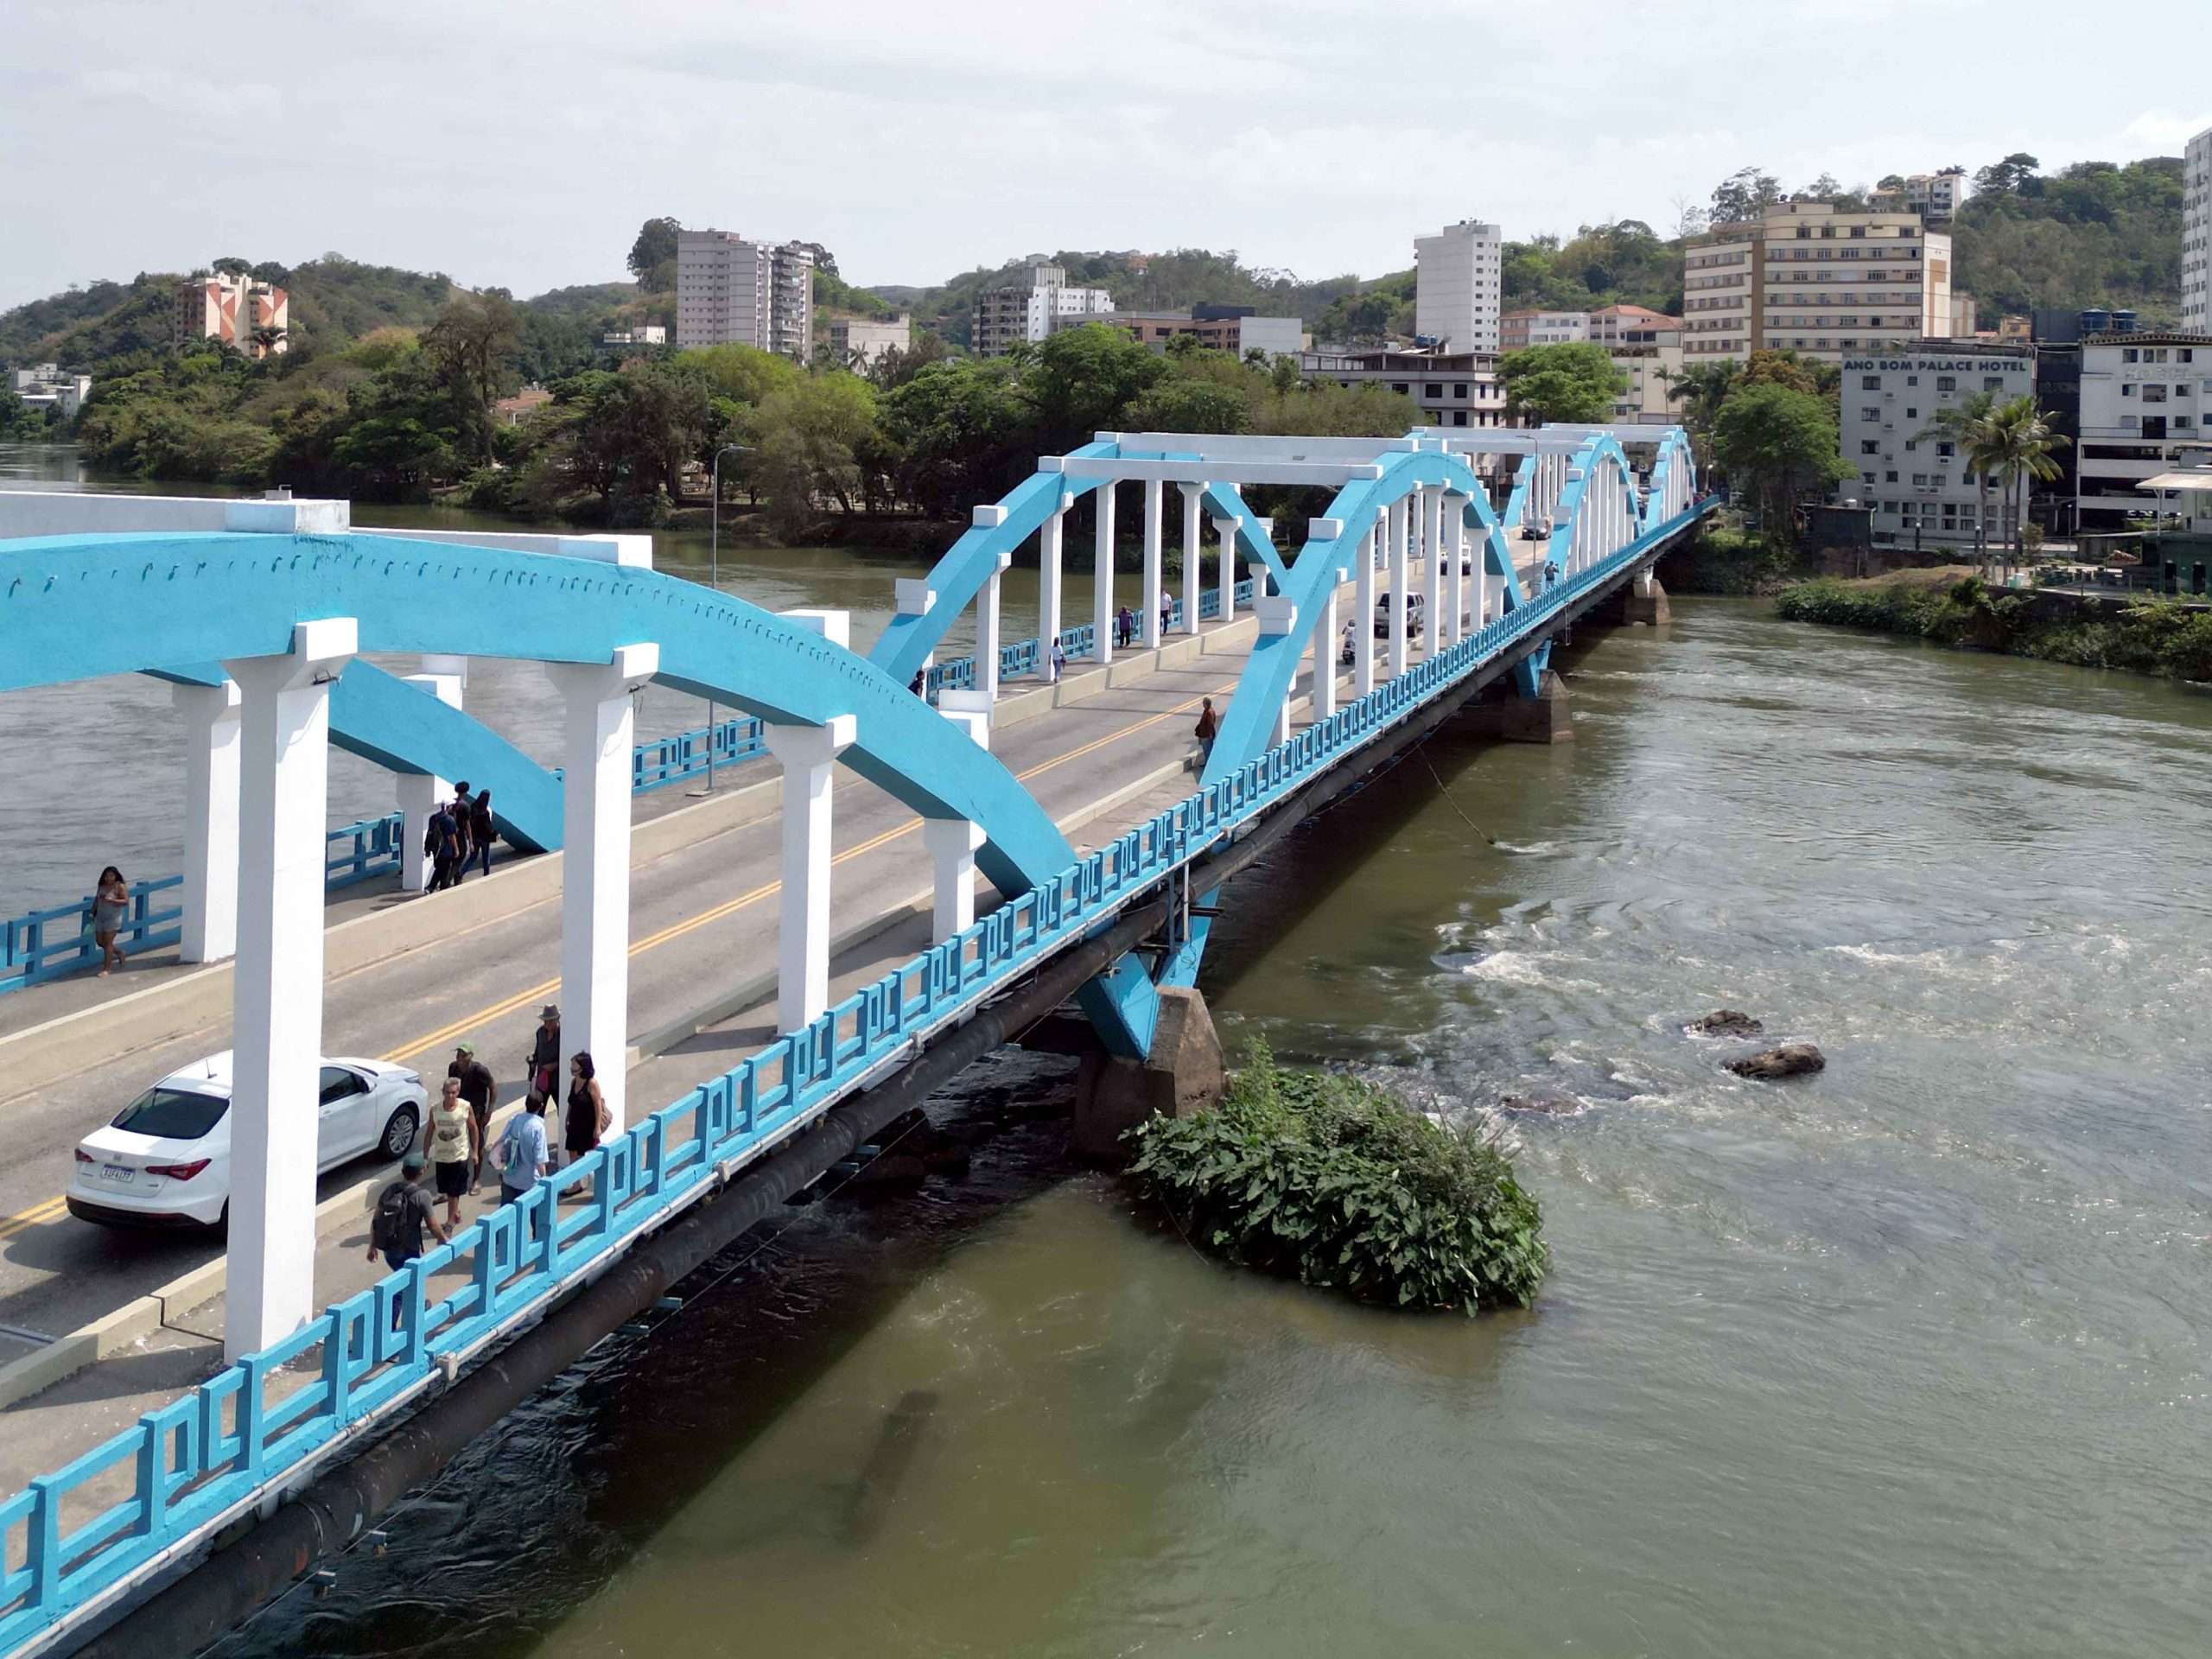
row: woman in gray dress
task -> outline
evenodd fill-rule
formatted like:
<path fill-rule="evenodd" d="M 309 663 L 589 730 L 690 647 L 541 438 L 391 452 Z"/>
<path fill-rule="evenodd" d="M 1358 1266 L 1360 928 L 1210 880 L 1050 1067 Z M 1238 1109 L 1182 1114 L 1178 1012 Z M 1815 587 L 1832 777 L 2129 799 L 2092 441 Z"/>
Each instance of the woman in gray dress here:
<path fill-rule="evenodd" d="M 117 936 L 130 906 L 129 886 L 118 868 L 112 865 L 104 868 L 98 882 L 92 905 L 92 927 L 95 941 L 104 953 L 98 976 L 106 976 L 111 968 L 122 965 L 125 957 L 117 944 Z"/>

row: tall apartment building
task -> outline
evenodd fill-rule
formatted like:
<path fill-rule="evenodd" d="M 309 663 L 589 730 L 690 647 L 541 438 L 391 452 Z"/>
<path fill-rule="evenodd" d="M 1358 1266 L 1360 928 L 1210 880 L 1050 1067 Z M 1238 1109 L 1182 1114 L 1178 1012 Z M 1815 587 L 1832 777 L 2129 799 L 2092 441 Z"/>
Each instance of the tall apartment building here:
<path fill-rule="evenodd" d="M 2120 530 L 2127 513 L 2148 512 L 2153 500 L 2137 487 L 2141 480 L 2171 469 L 2184 446 L 2202 443 L 2208 411 L 2212 411 L 2212 333 L 2108 333 L 2085 337 L 2082 343 L 2076 508 L 2077 528 L 2086 531 Z"/>
<path fill-rule="evenodd" d="M 1872 509 L 1872 534 L 1876 543 L 1924 546 L 1930 543 L 1974 543 L 1981 492 L 1951 441 L 1932 425 L 1940 412 L 1986 391 L 2001 404 L 2034 390 L 2035 355 L 2028 346 L 1938 341 L 1906 351 L 1847 357 L 1841 362 L 1840 442 L 1842 459 L 1859 471 L 1859 482 L 1843 486 L 1840 493 Z M 2005 531 L 1996 482 L 1992 480 L 1987 539 L 1993 544 Z"/>
<path fill-rule="evenodd" d="M 1685 353 L 1690 361 L 1715 358 L 1746 359 L 1756 349 L 1790 349 L 1808 357 L 1834 361 L 1902 342 L 1951 336 L 1951 238 L 1910 212 L 1840 213 L 1830 201 L 1800 200 L 1777 204 L 1758 220 L 1725 226 L 1688 245 L 1685 258 Z"/>
<path fill-rule="evenodd" d="M 1622 303 L 1588 314 L 1589 339 L 1606 349 L 1615 367 L 1628 378 L 1628 388 L 1615 401 L 1613 417 L 1618 423 L 1664 425 L 1678 423 L 1682 411 L 1671 397 L 1673 381 L 1681 374 L 1684 360 L 1682 321 L 1637 306 Z"/>
<path fill-rule="evenodd" d="M 1042 263 L 1031 265 L 1025 282 L 980 292 L 976 298 L 971 335 L 971 346 L 979 356 L 1001 356 L 1018 343 L 1042 341 L 1059 327 L 1103 316 L 1114 309 L 1113 297 L 1107 289 L 1069 286 L 1064 267 Z"/>
<path fill-rule="evenodd" d="M 2184 332 L 2212 333 L 2212 128 L 2190 139 L 2185 149 L 2184 176 L 2181 321 Z"/>
<path fill-rule="evenodd" d="M 681 232 L 678 238 L 677 345 L 683 346 L 741 343 L 804 361 L 812 353 L 814 245 L 791 242 L 777 246 L 753 243 L 735 233 L 710 230 Z"/>
<path fill-rule="evenodd" d="M 194 340 L 213 339 L 256 359 L 284 353 L 289 350 L 289 303 L 286 289 L 251 277 L 219 273 L 187 279 L 178 289 L 172 338 L 179 346 Z"/>
<path fill-rule="evenodd" d="M 1455 353 L 1497 353 L 1501 345 L 1502 276 L 1502 231 L 1498 226 L 1469 219 L 1447 226 L 1433 236 L 1416 237 L 1415 334 Z"/>

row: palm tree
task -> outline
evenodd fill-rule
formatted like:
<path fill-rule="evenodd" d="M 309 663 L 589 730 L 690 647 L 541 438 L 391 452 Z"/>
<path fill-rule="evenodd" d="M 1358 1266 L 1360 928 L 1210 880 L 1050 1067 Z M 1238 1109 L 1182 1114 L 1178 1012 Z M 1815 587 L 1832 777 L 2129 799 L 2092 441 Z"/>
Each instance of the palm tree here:
<path fill-rule="evenodd" d="M 1951 442 L 1977 484 L 1979 504 L 1976 528 L 1976 566 L 1986 576 L 1990 562 L 1986 538 L 1991 474 L 1998 463 L 1993 447 L 1997 432 L 1993 421 L 1995 400 L 1990 392 L 1976 392 L 1959 404 L 1937 409 L 1926 427 L 1914 435 L 1916 442 L 1936 440 Z"/>
<path fill-rule="evenodd" d="M 2012 564 L 2020 563 L 2027 481 L 2047 481 L 2059 475 L 2062 469 L 2054 454 L 2070 441 L 2050 426 L 2049 413 L 2037 409 L 2031 394 L 2025 394 L 1993 410 L 1989 417 L 1992 429 L 1987 457 L 2005 483 L 2012 501 L 2012 543 L 2006 573 L 2008 581 Z"/>
<path fill-rule="evenodd" d="M 1669 399 L 1684 404 L 1683 418 L 1692 439 L 1700 470 L 1711 467 L 1713 458 L 1711 433 L 1720 406 L 1735 383 L 1738 366 L 1732 359 L 1688 364 L 1678 372 L 1659 372 L 1668 385 Z"/>

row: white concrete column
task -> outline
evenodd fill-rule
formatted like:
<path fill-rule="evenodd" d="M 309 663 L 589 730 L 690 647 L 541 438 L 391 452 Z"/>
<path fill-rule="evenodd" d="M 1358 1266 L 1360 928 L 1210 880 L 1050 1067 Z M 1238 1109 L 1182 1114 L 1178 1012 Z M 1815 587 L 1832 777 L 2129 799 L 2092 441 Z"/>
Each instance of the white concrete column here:
<path fill-rule="evenodd" d="M 935 884 L 932 915 L 932 944 L 940 944 L 968 929 L 975 921 L 976 853 L 986 838 L 981 826 L 965 819 L 924 819 L 923 839 L 932 863 Z"/>
<path fill-rule="evenodd" d="M 173 685 L 172 703 L 184 717 L 186 738 L 181 959 L 190 963 L 228 959 L 236 951 L 238 931 L 240 747 L 240 688 L 233 679 L 215 687 Z"/>
<path fill-rule="evenodd" d="M 327 794 L 328 687 L 359 648 L 356 620 L 338 617 L 295 625 L 289 653 L 226 664 L 240 692 L 238 934 L 233 988 L 230 1227 L 224 1353 L 229 1362 L 289 1335 L 312 1317 L 324 961 L 324 874 Z"/>
<path fill-rule="evenodd" d="M 1000 554 L 998 569 L 983 583 L 976 595 L 976 688 L 989 702 L 997 700 L 1000 679 L 1001 574 L 1011 565 L 1011 554 Z"/>
<path fill-rule="evenodd" d="M 1339 590 L 1347 573 L 1340 568 L 1335 574 L 1337 579 L 1327 586 L 1312 634 L 1313 665 L 1313 719 L 1317 723 L 1332 716 L 1337 709 L 1338 638 L 1339 631 Z"/>
<path fill-rule="evenodd" d="M 1263 639 L 1294 636 L 1298 626 L 1298 613 L 1294 601 L 1286 594 L 1261 595 L 1255 592 L 1254 607 L 1259 639 Z M 1288 741 L 1290 734 L 1290 706 L 1294 692 L 1294 672 L 1291 684 L 1276 709 L 1272 743 L 1278 746 Z"/>
<path fill-rule="evenodd" d="M 1165 483 L 1158 480 L 1147 480 L 1143 491 L 1143 594 L 1140 635 L 1145 649 L 1157 651 L 1163 640 L 1161 613 L 1165 601 L 1163 575 L 1164 497 Z"/>
<path fill-rule="evenodd" d="M 1220 600 L 1217 620 L 1224 623 L 1233 620 L 1235 614 L 1235 573 L 1237 520 L 1231 518 L 1215 518 L 1213 524 L 1219 537 L 1218 573 Z"/>
<path fill-rule="evenodd" d="M 1360 541 L 1357 569 L 1354 626 L 1354 697 L 1364 697 L 1372 692 L 1375 684 L 1374 616 L 1376 607 L 1376 545 L 1377 535 L 1386 532 L 1387 509 L 1369 528 Z"/>
<path fill-rule="evenodd" d="M 1388 598 L 1389 659 L 1390 677 L 1402 677 L 1410 666 L 1406 623 L 1407 618 L 1406 594 L 1409 575 L 1408 540 L 1412 518 L 1409 499 L 1402 497 L 1389 508 L 1389 561 Z"/>
<path fill-rule="evenodd" d="M 1440 648 L 1454 646 L 1464 639 L 1465 537 L 1465 518 L 1470 499 L 1456 493 L 1446 493 L 1443 505 L 1443 554 L 1446 572 L 1446 613 L 1437 637 Z"/>
<path fill-rule="evenodd" d="M 1094 570 L 1094 601 L 1095 660 L 1103 665 L 1112 663 L 1114 625 L 1116 609 L 1113 600 L 1113 552 L 1116 537 L 1116 481 L 1103 480 L 1096 491 L 1096 524 Z"/>
<path fill-rule="evenodd" d="M 1062 626 L 1062 608 L 1065 518 L 1073 498 L 1063 493 L 1055 511 L 1048 516 L 1039 531 L 1039 671 L 1042 677 L 1051 679 L 1051 654 Z"/>
<path fill-rule="evenodd" d="M 779 982 L 778 1029 L 787 1033 L 807 1026 L 827 1008 L 832 846 L 831 776 L 836 758 L 855 739 L 855 717 L 842 715 L 823 726 L 766 726 L 764 740 L 782 765 L 781 894 L 778 946 Z"/>
<path fill-rule="evenodd" d="M 547 664 L 548 677 L 564 702 L 563 749 L 563 855 L 562 863 L 562 1069 L 556 1078 L 556 1096 L 565 1100 L 569 1063 L 577 1052 L 590 1052 L 601 1094 L 613 1118 L 609 1134 L 620 1134 L 626 1124 L 632 819 L 631 804 L 635 696 L 658 671 L 658 645 L 643 642 L 618 646 L 606 664 Z"/>
<path fill-rule="evenodd" d="M 1442 582 L 1445 537 L 1443 527 L 1445 493 L 1440 488 L 1429 488 L 1422 493 L 1426 551 L 1421 588 L 1427 629 L 1423 652 L 1424 660 L 1436 656 L 1446 644 L 1441 614 L 1443 591 Z"/>
<path fill-rule="evenodd" d="M 1181 486 L 1183 505 L 1182 537 L 1182 632 L 1195 635 L 1199 630 L 1199 614 L 1202 584 L 1203 542 L 1201 519 L 1205 486 Z"/>
<path fill-rule="evenodd" d="M 440 801 L 451 798 L 453 781 L 431 774 L 404 772 L 396 776 L 397 804 L 402 815 L 400 859 L 401 887 L 404 892 L 419 893 L 428 889 L 433 861 L 422 850 L 426 828 Z M 462 706 L 464 682 L 459 674 L 427 672 L 405 677 L 404 683 L 457 709 Z"/>

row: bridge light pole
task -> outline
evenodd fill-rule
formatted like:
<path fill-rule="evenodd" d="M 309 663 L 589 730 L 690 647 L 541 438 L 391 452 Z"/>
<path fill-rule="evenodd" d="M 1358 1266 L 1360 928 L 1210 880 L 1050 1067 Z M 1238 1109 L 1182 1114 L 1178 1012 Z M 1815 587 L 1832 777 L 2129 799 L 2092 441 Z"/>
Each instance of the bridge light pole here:
<path fill-rule="evenodd" d="M 712 458 L 710 506 L 710 588 L 718 594 L 718 527 L 720 497 L 720 465 L 723 454 L 754 453 L 753 446 L 727 444 L 719 447 Z M 715 744 L 716 705 L 711 698 L 708 702 L 706 779 L 703 789 L 687 792 L 695 797 L 711 793 L 715 786 Z"/>

